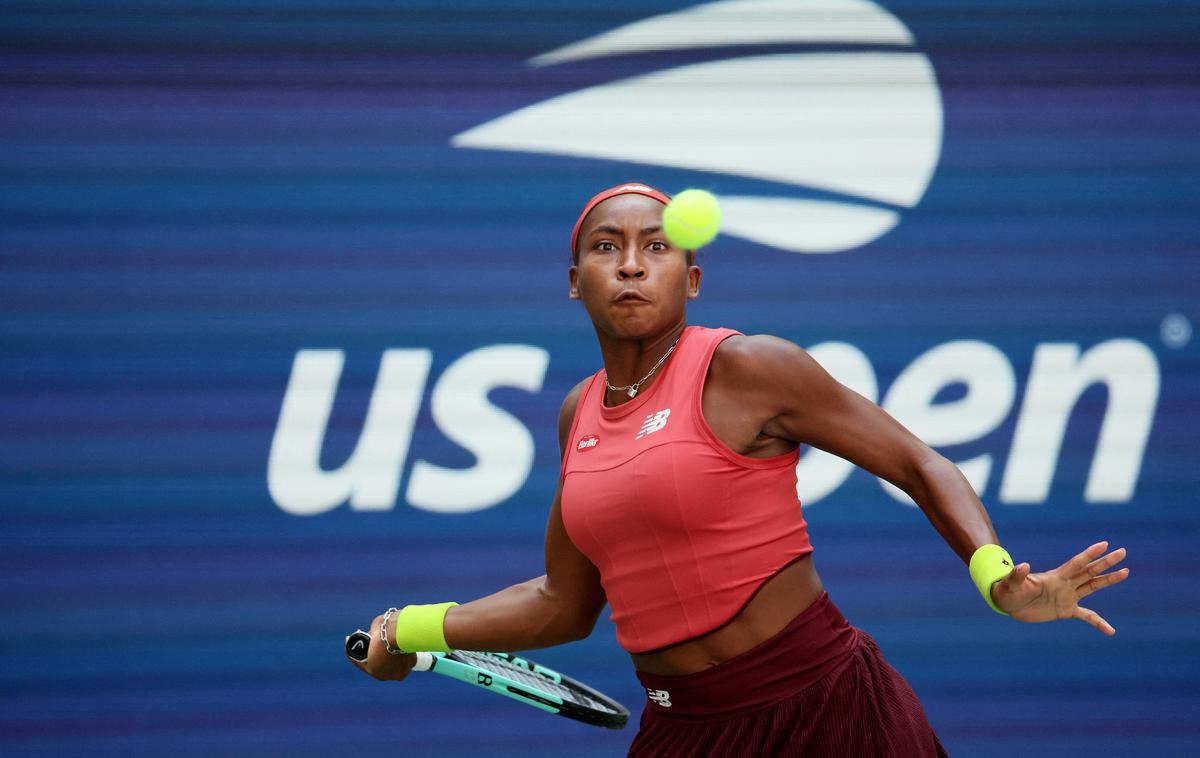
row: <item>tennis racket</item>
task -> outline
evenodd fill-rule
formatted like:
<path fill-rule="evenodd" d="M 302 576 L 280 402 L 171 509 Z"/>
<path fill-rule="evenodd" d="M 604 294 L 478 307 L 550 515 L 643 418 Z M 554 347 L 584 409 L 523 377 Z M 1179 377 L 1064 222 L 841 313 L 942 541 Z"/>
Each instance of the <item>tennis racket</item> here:
<path fill-rule="evenodd" d="M 542 710 L 595 726 L 616 729 L 624 728 L 629 718 L 629 710 L 609 697 L 567 676 L 523 658 L 504 653 L 457 650 L 449 653 L 435 652 L 418 652 L 414 671 L 431 671 L 505 696 Z M 359 630 L 346 638 L 346 654 L 358 662 L 366 660 L 371 639 L 369 633 Z"/>

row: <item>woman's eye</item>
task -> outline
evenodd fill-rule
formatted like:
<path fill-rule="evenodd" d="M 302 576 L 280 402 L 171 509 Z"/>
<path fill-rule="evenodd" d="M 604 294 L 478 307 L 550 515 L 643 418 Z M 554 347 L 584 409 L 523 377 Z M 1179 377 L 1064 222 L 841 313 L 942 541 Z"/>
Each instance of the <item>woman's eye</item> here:
<path fill-rule="evenodd" d="M 598 250 L 606 252 L 610 252 L 616 249 L 613 243 L 606 241 L 602 241 L 597 244 Z"/>
<path fill-rule="evenodd" d="M 669 246 L 664 242 L 660 240 L 657 240 L 651 243 L 650 247 L 652 251 L 664 251 L 669 249 Z"/>

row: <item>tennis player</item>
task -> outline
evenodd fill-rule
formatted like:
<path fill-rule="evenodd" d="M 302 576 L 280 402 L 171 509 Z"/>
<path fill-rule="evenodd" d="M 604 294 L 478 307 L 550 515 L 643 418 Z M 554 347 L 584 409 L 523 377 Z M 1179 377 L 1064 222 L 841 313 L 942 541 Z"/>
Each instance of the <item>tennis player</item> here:
<path fill-rule="evenodd" d="M 581 301 L 593 324 L 605 366 L 569 391 L 558 422 L 562 467 L 545 539 L 546 574 L 469 603 L 413 606 L 375 618 L 367 662 L 355 664 L 377 679 L 404 679 L 415 657 L 387 651 L 467 649 L 513 651 L 557 645 L 588 636 L 607 599 L 620 645 L 629 652 L 648 698 L 630 756 L 939 756 L 946 755 L 909 683 L 886 662 L 870 635 L 848 624 L 822 587 L 796 492 L 798 449 L 802 443 L 834 453 L 905 490 L 964 563 L 992 609 L 1027 623 L 1077 618 L 1112 636 L 1114 628 L 1079 600 L 1128 577 L 1128 568 L 1105 573 L 1126 555 L 1101 541 L 1047 573 L 1032 573 L 1028 562 L 1013 566 L 976 494 L 957 468 L 871 402 L 836 382 L 803 349 L 783 339 L 687 325 L 686 302 L 698 296 L 702 274 L 692 252 L 672 247 L 662 233 L 661 216 L 669 197 L 646 185 L 631 183 L 604 190 L 587 202 L 571 234 L 570 298 Z"/>

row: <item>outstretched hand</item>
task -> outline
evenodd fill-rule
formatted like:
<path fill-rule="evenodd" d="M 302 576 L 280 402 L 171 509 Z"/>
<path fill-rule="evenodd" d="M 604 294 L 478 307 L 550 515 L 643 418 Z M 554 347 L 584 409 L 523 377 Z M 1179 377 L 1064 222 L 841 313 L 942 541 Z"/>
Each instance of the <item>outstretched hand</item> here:
<path fill-rule="evenodd" d="M 1030 563 L 1020 563 L 1006 577 L 991 586 L 992 598 L 996 605 L 1017 620 L 1034 623 L 1074 618 L 1087 622 L 1109 636 L 1115 635 L 1115 629 L 1097 613 L 1078 604 L 1081 599 L 1099 590 L 1122 581 L 1129 576 L 1129 569 L 1125 568 L 1108 573 L 1102 573 L 1124 560 L 1127 550 L 1120 548 L 1105 554 L 1109 544 L 1105 541 L 1093 545 L 1055 569 L 1042 573 L 1030 573 Z"/>

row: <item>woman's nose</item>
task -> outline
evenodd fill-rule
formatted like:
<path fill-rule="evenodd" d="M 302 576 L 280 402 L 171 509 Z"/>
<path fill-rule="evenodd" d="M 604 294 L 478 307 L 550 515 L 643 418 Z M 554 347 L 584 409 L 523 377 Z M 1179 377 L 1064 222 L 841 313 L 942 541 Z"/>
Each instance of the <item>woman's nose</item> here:
<path fill-rule="evenodd" d="M 642 262 L 641 256 L 637 254 L 636 250 L 623 253 L 620 262 L 618 269 L 619 276 L 622 278 L 644 278 L 646 272 Z"/>

